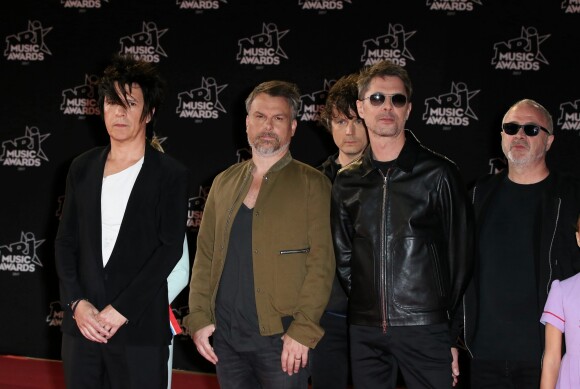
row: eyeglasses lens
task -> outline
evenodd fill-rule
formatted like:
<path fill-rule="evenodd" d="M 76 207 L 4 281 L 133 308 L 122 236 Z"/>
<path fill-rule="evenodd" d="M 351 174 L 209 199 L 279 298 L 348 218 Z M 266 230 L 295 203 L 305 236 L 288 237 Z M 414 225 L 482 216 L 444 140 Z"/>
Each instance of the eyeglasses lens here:
<path fill-rule="evenodd" d="M 537 136 L 542 128 L 538 125 L 530 124 L 521 125 L 516 123 L 503 123 L 502 127 L 504 131 L 507 135 L 514 135 L 518 133 L 520 128 L 523 128 L 524 132 L 527 136 Z"/>
<path fill-rule="evenodd" d="M 382 106 L 388 96 L 391 100 L 391 104 L 396 107 L 399 108 L 403 107 L 406 103 L 407 99 L 405 95 L 401 94 L 386 95 L 381 93 L 376 93 L 369 96 L 369 100 L 371 104 L 376 107 Z"/>

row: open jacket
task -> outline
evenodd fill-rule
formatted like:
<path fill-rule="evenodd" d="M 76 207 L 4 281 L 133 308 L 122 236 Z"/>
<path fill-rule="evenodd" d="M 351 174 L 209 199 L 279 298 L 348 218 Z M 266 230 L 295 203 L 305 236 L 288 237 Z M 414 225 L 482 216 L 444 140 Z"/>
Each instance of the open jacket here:
<path fill-rule="evenodd" d="M 291 318 L 291 323 L 286 332 L 290 337 L 309 348 L 314 348 L 324 333 L 318 322 L 328 302 L 335 269 L 330 227 L 330 181 L 321 173 L 309 166 L 292 159 L 289 152 L 273 165 L 264 177 L 253 211 L 252 222 L 252 243 L 255 295 L 260 335 L 266 336 L 284 333 L 282 318 Z M 230 167 L 216 177 L 208 195 L 197 240 L 197 249 L 194 261 L 190 286 L 189 305 L 190 313 L 183 321 L 191 333 L 211 324 L 215 324 L 215 305 L 217 293 L 227 253 L 232 223 L 250 187 L 254 163 L 249 160 Z"/>
<path fill-rule="evenodd" d="M 361 158 L 340 170 L 334 182 L 332 193 L 332 225 L 338 273 L 344 286 L 350 292 L 348 317 L 350 324 L 382 327 L 384 332 L 388 326 L 404 326 L 434 324 L 448 321 L 459 303 L 471 274 L 472 254 L 472 218 L 465 188 L 455 164 L 421 145 L 410 131 L 406 131 L 406 141 L 393 167 L 385 175 L 373 164 L 371 147 L 367 148 Z"/>
<path fill-rule="evenodd" d="M 544 308 L 552 281 L 556 279 L 561 280 L 569 277 L 580 271 L 580 255 L 575 238 L 574 230 L 580 210 L 580 181 L 570 176 L 566 176 L 551 172 L 547 178 L 547 189 L 542 195 L 538 222 L 534 226 L 535 255 L 533 259 L 535 265 L 537 292 L 537 307 L 540 342 L 544 345 L 543 327 L 539 321 Z M 506 179 L 507 169 L 500 173 L 486 176 L 479 180 L 471 191 L 471 199 L 473 204 L 477 226 L 483 225 L 487 210 L 493 202 L 493 197 L 502 181 Z M 473 356 L 470 348 L 477 330 L 475 323 L 477 323 L 479 292 L 478 263 L 479 259 L 476 255 L 476 264 L 473 278 L 465 294 L 462 318 L 463 322 L 464 339 L 469 352 Z M 476 238 L 476 247 L 478 242 Z"/>
<path fill-rule="evenodd" d="M 182 254 L 187 214 L 188 171 L 182 164 L 169 156 L 146 146 L 143 164 L 132 189 L 125 211 L 119 233 L 109 260 L 103 267 L 101 239 L 101 193 L 104 168 L 110 146 L 93 149 L 82 154 L 73 161 L 69 170 L 63 212 L 55 243 L 56 267 L 60 283 L 61 304 L 66 305 L 77 299 L 87 299 L 100 311 L 109 304 L 129 320 L 110 340 L 110 344 L 155 345 L 169 344 L 171 337 L 168 312 L 167 278 L 179 260 Z M 64 312 L 62 331 L 74 336 L 81 336 L 68 305 Z"/>

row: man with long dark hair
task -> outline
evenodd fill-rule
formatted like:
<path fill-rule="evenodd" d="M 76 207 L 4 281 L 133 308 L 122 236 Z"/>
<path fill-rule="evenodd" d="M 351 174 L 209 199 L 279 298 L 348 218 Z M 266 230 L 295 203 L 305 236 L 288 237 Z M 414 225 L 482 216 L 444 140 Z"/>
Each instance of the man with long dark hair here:
<path fill-rule="evenodd" d="M 68 388 L 167 388 L 167 359 L 171 333 L 169 325 L 167 278 L 182 255 L 187 213 L 187 169 L 180 163 L 149 145 L 147 136 L 163 96 L 163 83 L 156 69 L 152 64 L 126 56 L 117 56 L 105 70 L 99 84 L 99 106 L 110 140 L 109 145 L 92 149 L 77 157 L 70 166 L 63 212 L 56 239 L 56 267 L 60 282 L 61 301 L 66 305 L 62 328 L 63 333 L 62 354 L 66 383 Z"/>

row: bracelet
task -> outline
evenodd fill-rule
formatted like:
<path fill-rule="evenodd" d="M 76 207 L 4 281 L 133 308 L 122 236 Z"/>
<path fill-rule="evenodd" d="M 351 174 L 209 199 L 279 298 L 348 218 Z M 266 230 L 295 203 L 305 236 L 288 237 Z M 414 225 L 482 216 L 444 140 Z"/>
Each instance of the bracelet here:
<path fill-rule="evenodd" d="M 75 319 L 75 312 L 79 302 L 83 300 L 86 301 L 88 301 L 88 299 L 82 298 L 80 299 L 74 300 L 70 305 L 72 313 L 72 318 Z"/>

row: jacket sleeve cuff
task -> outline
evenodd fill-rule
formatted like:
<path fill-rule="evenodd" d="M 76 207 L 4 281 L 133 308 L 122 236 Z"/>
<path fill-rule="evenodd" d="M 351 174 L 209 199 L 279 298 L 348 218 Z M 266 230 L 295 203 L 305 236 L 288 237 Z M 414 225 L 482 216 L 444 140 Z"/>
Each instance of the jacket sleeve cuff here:
<path fill-rule="evenodd" d="M 295 318 L 290 325 L 286 333 L 293 339 L 301 344 L 310 348 L 314 349 L 324 334 L 324 330 L 318 325 L 312 322 L 302 323 Z"/>

